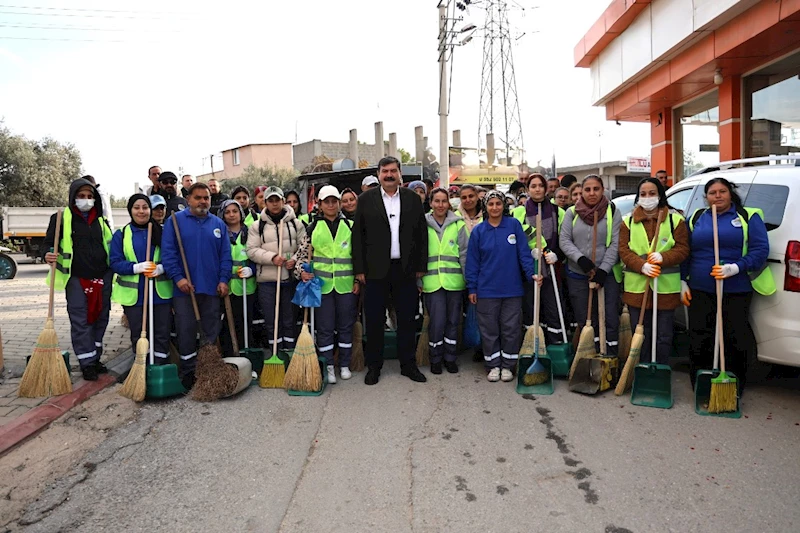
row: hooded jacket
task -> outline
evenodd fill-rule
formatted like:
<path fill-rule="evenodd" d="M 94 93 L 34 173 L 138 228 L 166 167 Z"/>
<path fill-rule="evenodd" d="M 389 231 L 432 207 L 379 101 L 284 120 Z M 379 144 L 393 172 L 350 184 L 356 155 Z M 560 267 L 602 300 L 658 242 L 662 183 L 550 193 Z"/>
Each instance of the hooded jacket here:
<path fill-rule="evenodd" d="M 288 254 L 295 258 L 300 242 L 306 234 L 305 226 L 296 217 L 293 209 L 284 206 L 283 215 L 279 224 L 274 223 L 266 208 L 248 230 L 247 245 L 247 255 L 256 265 L 257 282 L 277 282 L 277 267 L 271 262 L 278 253 L 278 246 L 280 226 L 283 226 L 283 240 L 282 253 L 284 257 Z M 281 268 L 281 281 L 289 280 L 289 271 L 285 268 Z"/>
<path fill-rule="evenodd" d="M 464 222 L 463 219 L 451 211 L 447 211 L 444 223 L 441 228 L 431 212 L 425 215 L 426 222 L 429 229 L 433 230 L 437 235 L 438 241 L 441 242 L 442 237 L 447 227 L 458 222 Z M 459 228 L 457 242 L 459 253 L 459 261 L 463 274 L 466 270 L 467 254 L 468 249 L 469 236 L 465 225 Z"/>
<path fill-rule="evenodd" d="M 62 222 L 61 235 L 66 231 L 71 231 L 73 246 L 73 253 L 70 276 L 86 279 L 102 278 L 109 269 L 108 262 L 108 256 L 104 247 L 102 224 L 109 226 L 103 215 L 103 203 L 97 189 L 88 181 L 82 178 L 71 182 L 69 189 L 69 201 L 68 208 L 72 210 L 72 228 L 64 228 Z M 97 215 L 90 225 L 75 205 L 75 201 L 78 190 L 85 186 L 92 187 L 95 203 L 92 209 Z M 54 243 L 56 214 L 52 214 L 41 251 L 42 259 L 51 249 L 55 249 Z"/>

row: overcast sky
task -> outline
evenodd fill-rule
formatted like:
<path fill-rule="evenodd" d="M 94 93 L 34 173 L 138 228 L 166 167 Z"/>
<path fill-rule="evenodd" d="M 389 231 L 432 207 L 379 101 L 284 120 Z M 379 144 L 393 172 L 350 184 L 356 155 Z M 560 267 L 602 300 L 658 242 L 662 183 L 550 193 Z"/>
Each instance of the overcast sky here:
<path fill-rule="evenodd" d="M 47 135 L 75 144 L 82 152 L 84 169 L 117 194 L 130 195 L 135 181 L 144 182 L 149 165 L 198 174 L 208 170 L 208 154 L 248 143 L 290 142 L 317 139 L 346 142 L 350 128 L 358 128 L 360 141 L 374 143 L 374 121 L 383 120 L 385 134 L 397 132 L 399 146 L 414 152 L 414 126 L 423 125 L 434 153 L 438 153 L 437 0 L 382 0 L 228 1 L 126 0 L 102 1 L 76 0 L 46 1 L 0 0 L 0 116 L 11 131 L 37 139 Z M 529 163 L 548 166 L 554 152 L 559 166 L 597 162 L 601 149 L 603 161 L 649 154 L 649 125 L 606 122 L 604 109 L 591 107 L 589 71 L 573 67 L 573 47 L 608 5 L 604 0 L 517 0 L 526 9 L 509 12 L 514 34 L 526 33 L 515 43 L 514 52 L 524 140 Z M 450 129 L 462 129 L 462 144 L 477 143 L 482 49 L 480 37 L 455 50 Z M 463 22 L 483 26 L 484 12 L 473 7 Z"/>

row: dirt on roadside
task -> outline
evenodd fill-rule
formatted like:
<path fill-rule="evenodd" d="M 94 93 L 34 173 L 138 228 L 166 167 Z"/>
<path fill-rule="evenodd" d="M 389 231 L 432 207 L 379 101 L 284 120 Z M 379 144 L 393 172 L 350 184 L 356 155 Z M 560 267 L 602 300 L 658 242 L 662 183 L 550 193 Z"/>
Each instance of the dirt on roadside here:
<path fill-rule="evenodd" d="M 138 408 L 135 403 L 117 394 L 118 384 L 106 389 L 70 411 L 54 422 L 43 432 L 0 458 L 0 531 L 12 529 L 27 505 L 36 500 L 46 486 L 67 473 L 77 465 L 86 453 L 106 439 L 110 431 L 127 423 L 137 415 Z"/>

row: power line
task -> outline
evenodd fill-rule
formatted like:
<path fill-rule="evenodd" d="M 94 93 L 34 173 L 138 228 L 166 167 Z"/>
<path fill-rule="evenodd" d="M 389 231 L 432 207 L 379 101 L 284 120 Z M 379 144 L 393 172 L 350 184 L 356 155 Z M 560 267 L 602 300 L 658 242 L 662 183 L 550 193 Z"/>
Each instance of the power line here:
<path fill-rule="evenodd" d="M 0 35 L 0 40 L 15 40 L 38 41 L 48 41 L 71 42 L 85 42 L 108 43 L 149 43 L 156 44 L 163 43 L 166 41 L 147 41 L 117 40 L 91 39 L 58 38 L 34 37 L 26 37 L 4 36 Z"/>
<path fill-rule="evenodd" d="M 182 15 L 187 13 L 171 11 L 158 11 L 136 10 L 94 9 L 96 8 L 69 8 L 59 7 L 37 6 L 25 6 L 0 4 L 0 9 L 16 9 L 35 10 L 58 11 L 96 12 L 109 13 L 124 13 L 147 14 L 178 14 Z"/>
<path fill-rule="evenodd" d="M 61 30 L 98 31 L 119 32 L 152 31 L 162 33 L 182 33 L 182 30 L 174 30 L 152 29 L 150 30 L 144 29 L 101 28 L 92 27 L 70 26 L 35 25 L 29 25 L 7 24 L 0 23 L 0 27 L 6 28 L 25 29 L 52 30 Z"/>
<path fill-rule="evenodd" d="M 139 20 L 146 19 L 151 20 L 155 19 L 160 20 L 203 20 L 199 18 L 186 17 L 158 16 L 147 13 L 141 13 L 140 16 L 124 15 L 119 15 L 115 14 L 111 15 L 95 14 L 71 13 L 48 13 L 20 12 L 0 10 L 0 14 L 10 15 L 31 16 L 64 17 L 93 18 L 116 19 L 126 19 Z"/>

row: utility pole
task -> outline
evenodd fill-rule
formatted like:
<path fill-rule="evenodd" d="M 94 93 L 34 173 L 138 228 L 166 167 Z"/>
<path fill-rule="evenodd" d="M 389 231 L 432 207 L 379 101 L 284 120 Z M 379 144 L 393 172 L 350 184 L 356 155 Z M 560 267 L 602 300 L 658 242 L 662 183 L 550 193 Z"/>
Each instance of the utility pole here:
<path fill-rule="evenodd" d="M 448 131 L 448 100 L 447 67 L 447 53 L 448 25 L 447 6 L 448 2 L 441 0 L 438 7 L 439 15 L 439 84 L 440 88 L 439 103 L 439 115 L 440 121 L 439 128 L 440 132 L 439 159 L 439 178 L 440 186 L 446 189 L 449 187 L 449 154 Z"/>

